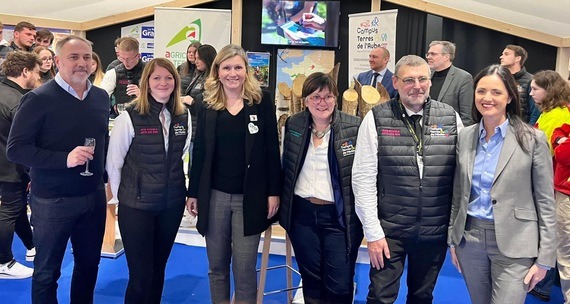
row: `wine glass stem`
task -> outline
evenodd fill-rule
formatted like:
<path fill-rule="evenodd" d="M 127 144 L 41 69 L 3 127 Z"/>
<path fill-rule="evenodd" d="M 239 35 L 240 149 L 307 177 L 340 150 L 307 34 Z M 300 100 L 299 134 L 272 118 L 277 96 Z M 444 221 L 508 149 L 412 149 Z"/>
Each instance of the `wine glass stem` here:
<path fill-rule="evenodd" d="M 85 172 L 89 172 L 89 160 L 87 160 L 86 163 L 86 167 Z"/>

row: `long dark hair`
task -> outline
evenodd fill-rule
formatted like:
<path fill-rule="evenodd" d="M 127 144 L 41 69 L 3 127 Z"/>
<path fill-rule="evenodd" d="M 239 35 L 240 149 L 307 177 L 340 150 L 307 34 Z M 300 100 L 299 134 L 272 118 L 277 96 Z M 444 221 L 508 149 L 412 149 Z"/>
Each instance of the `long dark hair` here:
<path fill-rule="evenodd" d="M 530 139 L 535 139 L 535 134 L 533 128 L 525 123 L 520 116 L 521 112 L 520 99 L 514 78 L 508 69 L 498 64 L 494 64 L 487 67 L 480 71 L 474 79 L 474 90 L 476 93 L 478 83 L 482 78 L 487 76 L 496 75 L 501 79 L 507 90 L 508 96 L 510 100 L 506 107 L 506 114 L 510 124 L 514 130 L 517 142 L 521 148 L 525 153 L 529 153 L 528 143 Z M 474 103 L 472 109 L 472 116 L 476 122 L 481 122 L 482 116 L 475 104 L 477 101 L 474 97 Z"/>

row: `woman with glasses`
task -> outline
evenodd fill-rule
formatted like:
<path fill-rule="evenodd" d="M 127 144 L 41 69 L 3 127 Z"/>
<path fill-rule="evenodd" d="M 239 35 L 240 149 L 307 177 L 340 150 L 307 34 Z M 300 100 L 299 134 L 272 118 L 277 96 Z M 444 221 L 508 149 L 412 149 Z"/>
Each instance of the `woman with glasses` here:
<path fill-rule="evenodd" d="M 221 49 L 214 60 L 209 78 L 206 80 L 204 94 L 196 97 L 197 113 L 197 130 L 194 144 L 187 209 L 195 217 L 198 213 L 197 230 L 205 237 L 209 268 L 211 303 L 230 303 L 230 266 L 233 271 L 235 303 L 255 303 L 257 288 L 256 261 L 260 235 L 273 221 L 272 217 L 277 213 L 281 187 L 279 150 L 274 102 L 268 92 L 263 92 L 249 67 L 245 51 L 239 46 L 231 44 Z"/>
<path fill-rule="evenodd" d="M 354 209 L 354 198 L 351 185 L 351 172 L 360 118 L 338 111 L 336 102 L 338 94 L 336 82 L 329 75 L 318 72 L 310 75 L 304 82 L 302 93 L 307 110 L 292 116 L 286 121 L 283 149 L 283 174 L 284 180 L 281 201 L 280 223 L 286 230 L 291 240 L 303 282 L 303 292 L 305 303 L 352 303 L 353 291 L 353 279 L 358 249 L 363 237 L 362 227 Z"/>
<path fill-rule="evenodd" d="M 40 59 L 42 63 L 40 67 L 40 78 L 35 86 L 38 87 L 41 85 L 54 78 L 56 74 L 54 60 L 54 53 L 48 48 L 44 46 L 39 46 L 34 48 L 33 52 L 37 54 Z"/>

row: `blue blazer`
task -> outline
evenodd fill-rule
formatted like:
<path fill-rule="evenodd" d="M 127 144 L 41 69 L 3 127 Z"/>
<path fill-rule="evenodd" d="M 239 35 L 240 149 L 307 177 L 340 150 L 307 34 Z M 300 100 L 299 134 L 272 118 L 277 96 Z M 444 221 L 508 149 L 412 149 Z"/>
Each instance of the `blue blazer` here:
<path fill-rule="evenodd" d="M 390 96 L 390 98 L 394 98 L 396 94 L 397 91 L 395 90 L 393 86 L 392 79 L 393 74 L 390 70 L 386 69 L 386 71 L 382 78 L 381 83 L 386 89 L 388 92 Z M 370 71 L 360 73 L 357 77 L 357 80 L 363 85 L 370 85 L 371 82 L 373 78 L 373 75 L 374 71 L 372 70 L 368 70 Z"/>

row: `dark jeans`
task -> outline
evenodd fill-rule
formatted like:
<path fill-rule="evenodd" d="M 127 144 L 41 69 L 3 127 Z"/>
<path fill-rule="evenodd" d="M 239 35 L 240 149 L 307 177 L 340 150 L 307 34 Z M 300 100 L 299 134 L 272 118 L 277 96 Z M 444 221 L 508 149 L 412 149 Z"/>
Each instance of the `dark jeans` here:
<path fill-rule="evenodd" d="M 353 281 L 356 259 L 358 252 L 358 244 L 352 244 L 351 255 L 348 254 L 345 228 L 341 226 L 337 219 L 335 205 L 317 205 L 295 195 L 291 227 L 288 232 L 295 254 L 303 282 L 303 292 L 305 303 L 352 303 L 354 285 Z"/>
<path fill-rule="evenodd" d="M 0 193 L 1 197 L 0 210 L 0 264 L 5 264 L 13 260 L 12 245 L 14 232 L 18 235 L 27 249 L 32 249 L 34 246 L 31 227 L 27 215 L 27 181 L 20 183 L 0 183 Z"/>
<path fill-rule="evenodd" d="M 185 205 L 183 201 L 178 206 L 159 211 L 148 211 L 129 207 L 119 203 L 119 210 L 118 221 L 129 271 L 129 278 L 125 298 L 125 303 L 143 304 L 148 303 L 160 303 L 164 284 L 165 269 L 182 217 Z"/>
<path fill-rule="evenodd" d="M 369 292 L 367 298 L 367 303 L 394 303 L 397 298 L 400 286 L 400 280 L 405 264 L 406 256 L 409 263 L 408 267 L 407 280 L 408 293 L 406 303 L 411 304 L 423 304 L 432 303 L 433 299 L 432 293 L 436 283 L 439 272 L 444 262 L 447 249 L 447 245 L 445 240 L 437 241 L 419 241 L 415 238 L 405 239 L 393 239 L 386 237 L 390 252 L 391 258 L 389 259 L 384 258 L 384 268 L 377 270 L 371 267 L 370 272 L 370 281 Z"/>
<path fill-rule="evenodd" d="M 30 195 L 30 204 L 32 211 L 32 221 L 34 225 L 34 242 L 36 246 L 36 254 L 34 262 L 34 272 L 32 280 L 32 303 L 57 303 L 57 281 L 61 274 L 61 266 L 69 238 L 73 247 L 74 265 L 71 283 L 70 303 L 92 303 L 94 290 L 98 272 L 98 268 L 105 225 L 106 209 L 106 198 L 102 182 L 97 190 L 90 194 L 78 197 L 65 197 L 50 199 L 45 199 Z"/>

